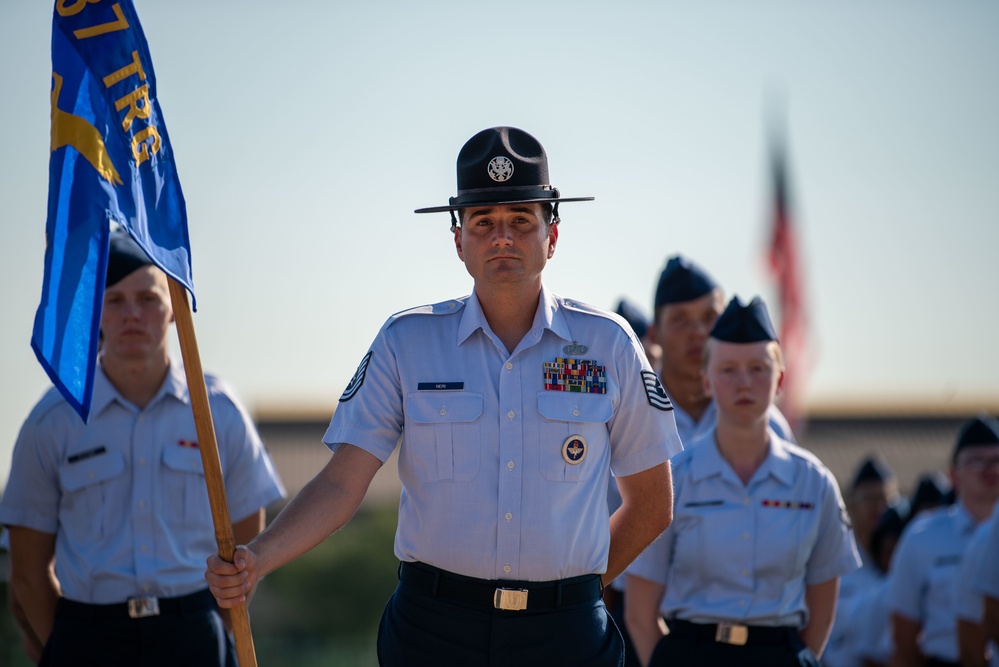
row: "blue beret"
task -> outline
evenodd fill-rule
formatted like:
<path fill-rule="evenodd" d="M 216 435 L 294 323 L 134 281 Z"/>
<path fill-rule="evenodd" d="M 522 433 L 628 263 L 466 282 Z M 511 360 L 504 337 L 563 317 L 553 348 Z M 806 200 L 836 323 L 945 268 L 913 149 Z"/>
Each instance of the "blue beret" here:
<path fill-rule="evenodd" d="M 954 460 L 960 451 L 969 447 L 980 446 L 999 445 L 999 424 L 992 416 L 984 415 L 970 420 L 961 427 L 953 453 Z"/>
<path fill-rule="evenodd" d="M 619 302 L 615 312 L 626 320 L 632 328 L 639 339 L 643 338 L 646 334 L 649 324 L 648 320 L 635 305 L 622 298 Z"/>
<path fill-rule="evenodd" d="M 710 337 L 721 341 L 733 343 L 751 343 L 769 341 L 776 341 L 777 337 L 764 303 L 759 297 L 755 297 L 748 305 L 743 306 L 737 297 L 733 297 L 724 311 L 715 323 L 710 333 Z"/>
<path fill-rule="evenodd" d="M 113 231 L 110 236 L 109 254 L 105 286 L 110 287 L 141 267 L 152 264 L 152 262 L 138 244 L 124 231 Z"/>
<path fill-rule="evenodd" d="M 716 289 L 718 285 L 712 277 L 700 267 L 682 256 L 677 255 L 669 259 L 660 277 L 655 296 L 654 307 L 658 307 L 667 304 L 694 300 Z"/>

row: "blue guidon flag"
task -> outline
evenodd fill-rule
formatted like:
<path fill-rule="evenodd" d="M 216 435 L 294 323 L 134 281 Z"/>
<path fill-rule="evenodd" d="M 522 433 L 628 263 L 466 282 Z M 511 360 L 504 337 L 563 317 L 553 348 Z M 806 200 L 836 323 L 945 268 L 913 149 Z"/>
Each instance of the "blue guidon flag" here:
<path fill-rule="evenodd" d="M 159 267 L 193 293 L 186 208 L 162 114 L 157 99 L 154 72 L 146 41 L 131 0 L 57 0 L 54 7 L 52 37 L 51 139 L 43 289 L 34 324 L 31 346 L 52 381 L 85 422 L 89 414 L 96 363 L 111 223 L 124 227 Z"/>

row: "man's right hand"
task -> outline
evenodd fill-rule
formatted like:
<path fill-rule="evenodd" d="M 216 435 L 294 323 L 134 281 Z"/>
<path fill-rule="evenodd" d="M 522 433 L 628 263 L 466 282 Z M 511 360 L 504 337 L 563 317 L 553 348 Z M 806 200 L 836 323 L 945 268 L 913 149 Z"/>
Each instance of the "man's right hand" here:
<path fill-rule="evenodd" d="M 216 553 L 208 558 L 205 578 L 209 585 L 210 591 L 215 598 L 219 607 L 224 608 L 231 608 L 246 603 L 250 592 L 258 581 L 258 575 L 256 569 L 256 556 L 247 546 L 239 546 L 235 549 L 232 563 L 223 560 L 220 555 Z"/>

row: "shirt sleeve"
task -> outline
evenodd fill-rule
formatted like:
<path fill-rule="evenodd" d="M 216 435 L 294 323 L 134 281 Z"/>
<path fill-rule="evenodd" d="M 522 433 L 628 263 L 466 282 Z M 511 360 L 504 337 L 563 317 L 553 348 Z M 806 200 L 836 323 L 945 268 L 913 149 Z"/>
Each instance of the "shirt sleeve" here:
<path fill-rule="evenodd" d="M 232 520 L 236 522 L 285 497 L 285 490 L 272 461 L 248 413 L 225 385 L 214 380 L 209 380 L 214 400 L 213 414 L 219 439 L 219 448 L 227 499 Z"/>
<path fill-rule="evenodd" d="M 629 575 L 637 576 L 664 585 L 668 584 L 670 573 L 670 564 L 673 540 L 670 528 L 667 528 L 661 535 L 646 548 L 629 566 L 625 572 Z"/>
<path fill-rule="evenodd" d="M 983 595 L 976 589 L 975 580 L 985 561 L 988 532 L 988 525 L 983 525 L 978 528 L 967 546 L 956 576 L 955 593 L 955 611 L 958 619 L 963 619 L 978 624 L 982 623 L 984 614 Z"/>
<path fill-rule="evenodd" d="M 905 530 L 896 549 L 888 578 L 889 582 L 887 594 L 889 614 L 896 613 L 912 621 L 921 622 L 924 615 L 922 607 L 926 589 L 926 578 L 929 568 L 921 557 L 923 549 L 919 543 L 923 533 L 919 530 Z M 918 524 L 912 528 L 919 528 Z"/>
<path fill-rule="evenodd" d="M 887 591 L 884 585 L 880 585 L 868 594 L 864 596 L 863 601 L 857 609 L 859 633 L 857 639 L 857 649 L 856 653 L 859 658 L 886 663 L 889 661 L 891 653 L 891 623 L 886 605 L 885 595 Z"/>
<path fill-rule="evenodd" d="M 626 574 L 637 576 L 664 585 L 668 585 L 671 575 L 673 552 L 676 533 L 675 508 L 674 510 L 674 522 L 635 559 L 626 570 Z M 674 507 L 678 506 L 677 500 L 682 490 L 682 470 L 674 470 Z"/>
<path fill-rule="evenodd" d="M 974 579 L 974 586 L 979 593 L 992 598 L 999 599 L 999 568 L 995 565 L 999 560 L 999 507 L 997 507 L 988 523 L 987 533 L 984 540 L 984 554 L 978 569 L 977 575 Z"/>
<path fill-rule="evenodd" d="M 816 543 L 808 562 L 805 577 L 806 585 L 819 584 L 841 576 L 859 568 L 861 563 L 854 536 L 838 486 L 830 473 L 822 468 L 819 472 L 825 487 L 821 497 L 820 522 Z"/>
<path fill-rule="evenodd" d="M 51 433 L 53 426 L 51 419 L 47 425 L 34 412 L 23 425 L 15 444 L 9 478 L 0 503 L 0 524 L 21 526 L 54 535 L 58 528 L 58 509 L 61 495 L 58 474 L 58 452 L 53 450 Z"/>
<path fill-rule="evenodd" d="M 404 426 L 403 400 L 398 365 L 391 338 L 391 331 L 387 322 L 381 329 L 340 398 L 329 427 L 322 440 L 334 453 L 343 444 L 351 444 L 371 454 L 384 463 L 391 455 L 398 443 Z"/>
<path fill-rule="evenodd" d="M 638 473 L 665 462 L 683 449 L 676 428 L 672 406 L 657 376 L 651 369 L 639 342 L 632 335 L 616 360 L 620 388 L 620 401 L 609 424 L 609 434 L 612 450 L 611 468 L 616 476 L 625 476 Z"/>

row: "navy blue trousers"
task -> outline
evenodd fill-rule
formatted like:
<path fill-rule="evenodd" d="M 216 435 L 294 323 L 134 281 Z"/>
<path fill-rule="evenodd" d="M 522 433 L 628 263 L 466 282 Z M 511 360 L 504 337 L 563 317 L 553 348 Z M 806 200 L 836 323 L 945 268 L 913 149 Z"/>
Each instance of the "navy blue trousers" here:
<path fill-rule="evenodd" d="M 58 605 L 54 626 L 39 663 L 39 667 L 132 667 L 139 665 L 146 667 L 235 667 L 235 652 L 218 612 L 213 607 L 172 614 L 133 619 L 124 614 L 111 618 L 104 615 L 91 615 L 81 608 L 65 609 L 66 605 Z"/>
<path fill-rule="evenodd" d="M 377 646 L 379 663 L 382 667 L 439 667 L 446 664 L 473 667 L 527 667 L 533 665 L 576 667 L 624 667 L 624 646 L 620 633 L 601 600 L 567 606 L 551 611 L 504 611 L 472 607 L 421 593 L 400 584 L 386 606 L 379 629 Z"/>

